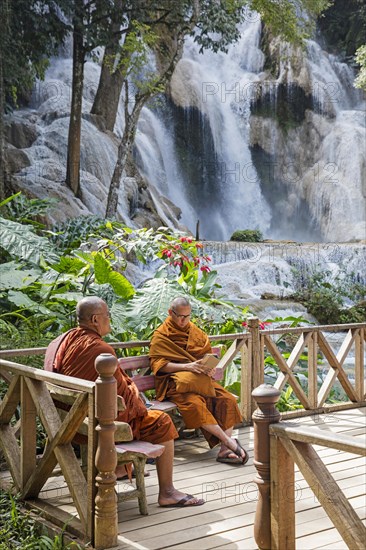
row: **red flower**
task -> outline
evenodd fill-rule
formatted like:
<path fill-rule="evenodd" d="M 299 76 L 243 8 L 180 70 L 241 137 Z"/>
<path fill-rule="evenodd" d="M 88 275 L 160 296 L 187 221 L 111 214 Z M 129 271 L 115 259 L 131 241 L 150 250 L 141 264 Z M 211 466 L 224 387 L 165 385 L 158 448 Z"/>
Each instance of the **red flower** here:
<path fill-rule="evenodd" d="M 211 270 L 209 266 L 205 265 L 203 266 L 199 269 L 203 272 L 210 272 Z"/>
<path fill-rule="evenodd" d="M 181 237 L 180 240 L 182 242 L 186 242 L 187 241 L 187 237 Z"/>
<path fill-rule="evenodd" d="M 200 243 L 196 243 L 196 245 L 195 245 L 198 250 L 198 248 L 202 249 L 203 247 L 204 246 Z"/>
<path fill-rule="evenodd" d="M 193 242 L 193 239 L 190 237 L 186 239 L 186 242 L 191 243 Z"/>

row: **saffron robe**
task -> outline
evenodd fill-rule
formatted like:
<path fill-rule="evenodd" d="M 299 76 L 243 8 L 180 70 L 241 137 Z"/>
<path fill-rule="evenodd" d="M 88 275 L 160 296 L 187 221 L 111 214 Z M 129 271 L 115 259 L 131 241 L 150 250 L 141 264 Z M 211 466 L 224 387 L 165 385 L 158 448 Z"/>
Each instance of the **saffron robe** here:
<path fill-rule="evenodd" d="M 178 393 L 171 373 L 164 373 L 158 372 L 170 362 L 177 363 L 184 363 L 193 362 L 201 358 L 207 353 L 211 353 L 212 349 L 208 337 L 204 332 L 191 322 L 182 328 L 175 325 L 169 316 L 161 326 L 157 328 L 152 337 L 149 354 L 151 367 L 155 377 L 155 386 L 158 400 L 168 399 L 176 404 L 188 429 L 201 428 L 203 434 L 211 448 L 220 443 L 217 438 L 201 427 L 206 424 L 218 424 L 224 431 L 241 422 L 242 418 L 236 402 L 236 398 L 216 382 L 212 380 L 212 384 L 215 392 L 215 397 L 205 397 L 194 392 L 186 393 Z"/>
<path fill-rule="evenodd" d="M 114 373 L 117 383 L 117 393 L 125 400 L 126 410 L 118 413 L 117 419 L 130 425 L 135 439 L 160 444 L 179 437 L 170 416 L 160 411 L 147 410 L 145 405 L 139 395 L 138 389 L 131 379 L 119 366 Z M 92 381 L 96 381 L 98 374 L 94 365 L 96 357 L 102 353 L 109 353 L 116 356 L 114 349 L 101 338 L 99 334 L 89 328 L 78 327 L 68 333 L 62 341 L 57 351 L 54 363 L 54 370 L 59 373 Z"/>

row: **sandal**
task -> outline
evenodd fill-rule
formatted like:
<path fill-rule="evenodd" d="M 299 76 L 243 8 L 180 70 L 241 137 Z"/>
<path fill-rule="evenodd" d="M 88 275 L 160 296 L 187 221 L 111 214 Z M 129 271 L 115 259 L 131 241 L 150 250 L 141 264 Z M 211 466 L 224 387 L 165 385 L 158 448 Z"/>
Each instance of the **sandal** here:
<path fill-rule="evenodd" d="M 228 449 L 225 454 L 216 458 L 217 462 L 225 463 L 235 465 L 245 465 L 249 459 L 249 455 L 246 450 L 242 447 L 237 439 L 235 439 L 237 445 L 235 450 Z M 236 458 L 228 456 L 231 454 L 234 454 L 238 457 Z M 241 450 L 243 450 L 245 454 L 243 458 L 241 454 Z"/>

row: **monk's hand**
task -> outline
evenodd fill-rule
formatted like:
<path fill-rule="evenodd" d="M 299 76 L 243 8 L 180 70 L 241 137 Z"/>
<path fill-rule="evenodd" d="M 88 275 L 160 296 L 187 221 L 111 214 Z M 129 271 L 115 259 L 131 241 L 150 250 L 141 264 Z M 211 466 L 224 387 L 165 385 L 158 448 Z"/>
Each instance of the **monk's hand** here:
<path fill-rule="evenodd" d="M 210 367 L 206 364 L 204 364 L 203 365 L 202 360 L 198 360 L 190 364 L 194 366 L 192 370 L 194 371 L 192 372 L 202 373 L 207 375 L 210 376 L 212 371 L 212 367 Z"/>
<path fill-rule="evenodd" d="M 209 371 L 209 376 L 214 379 L 215 378 L 216 368 L 212 368 L 210 372 Z"/>
<path fill-rule="evenodd" d="M 201 362 L 201 360 L 198 360 L 187 364 L 186 367 L 188 367 L 187 370 L 200 374 L 202 373 L 206 374 L 212 369 L 208 369 L 207 365 L 203 365 Z"/>

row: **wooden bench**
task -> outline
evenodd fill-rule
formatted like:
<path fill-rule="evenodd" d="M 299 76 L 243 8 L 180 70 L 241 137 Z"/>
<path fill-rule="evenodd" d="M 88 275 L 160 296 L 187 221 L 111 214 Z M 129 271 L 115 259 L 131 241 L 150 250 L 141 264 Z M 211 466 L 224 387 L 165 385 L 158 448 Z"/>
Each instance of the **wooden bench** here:
<path fill-rule="evenodd" d="M 117 454 L 117 461 L 118 465 L 124 465 L 133 463 L 136 488 L 118 493 L 118 502 L 134 498 L 138 499 L 139 510 L 142 515 L 148 515 L 148 511 L 144 477 L 144 472 L 147 459 L 154 459 L 160 456 L 164 451 L 164 446 L 147 442 L 133 440 L 133 435 L 130 426 L 126 422 L 115 421 L 116 430 L 114 434 L 115 446 Z M 55 405 L 59 415 L 62 420 L 66 417 L 70 408 L 81 393 L 76 391 L 63 388 L 56 385 L 48 383 L 47 386 Z M 88 441 L 89 419 L 87 416 L 78 428 L 76 437 L 74 443 L 80 446 L 80 451 L 82 466 L 85 472 L 88 460 Z M 125 404 L 123 398 L 117 396 L 117 407 L 119 411 L 125 411 Z"/>
<path fill-rule="evenodd" d="M 184 433 L 185 429 L 184 423 L 178 412 L 178 409 L 175 403 L 168 400 L 159 401 L 155 399 L 151 399 L 146 396 L 144 392 L 155 389 L 155 378 L 151 371 L 149 355 L 139 355 L 119 358 L 118 363 L 119 367 L 127 373 L 136 385 L 140 392 L 141 397 L 144 401 L 148 409 L 163 411 L 171 415 L 179 433 L 180 437 L 185 437 Z M 216 367 L 214 380 L 218 381 L 223 379 L 225 369 L 221 367 Z M 218 346 L 211 349 L 214 354 L 219 355 L 222 349 Z"/>
<path fill-rule="evenodd" d="M 118 365 L 127 373 L 137 386 L 140 392 L 155 389 L 155 376 L 151 373 L 150 360 L 148 355 L 139 355 L 135 356 L 123 357 L 118 359 Z M 150 400 L 146 398 L 146 402 L 151 408 L 165 412 L 176 408 L 175 404 L 167 400 L 162 401 L 154 400 Z M 214 379 L 218 381 L 223 379 L 225 369 L 218 366 L 215 371 L 215 375 Z M 219 356 L 221 352 L 221 346 L 212 347 L 212 354 Z"/>

